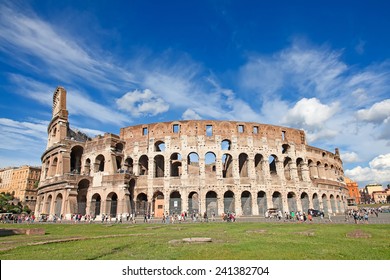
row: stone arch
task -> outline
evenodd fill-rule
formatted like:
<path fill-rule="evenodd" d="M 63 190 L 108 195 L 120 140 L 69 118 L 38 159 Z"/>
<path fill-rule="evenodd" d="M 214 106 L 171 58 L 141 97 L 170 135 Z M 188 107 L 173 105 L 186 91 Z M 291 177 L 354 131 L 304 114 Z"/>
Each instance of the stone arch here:
<path fill-rule="evenodd" d="M 195 175 L 199 176 L 200 172 L 199 161 L 199 156 L 196 152 L 192 152 L 188 154 L 187 159 L 187 173 L 190 175 Z"/>
<path fill-rule="evenodd" d="M 297 173 L 298 179 L 299 181 L 303 181 L 303 172 L 304 160 L 302 158 L 298 158 L 296 159 Z"/>
<path fill-rule="evenodd" d="M 91 167 L 91 160 L 92 159 L 88 158 L 85 160 L 84 169 L 84 174 L 86 175 L 90 175 Z"/>
<path fill-rule="evenodd" d="M 52 195 L 50 194 L 47 199 L 46 202 L 46 208 L 45 206 L 47 214 L 49 214 L 50 216 L 51 212 L 51 207 L 52 199 Z"/>
<path fill-rule="evenodd" d="M 264 216 L 267 210 L 267 197 L 265 192 L 264 191 L 260 191 L 259 193 L 258 191 L 257 198 L 258 209 L 259 215 L 260 215 Z"/>
<path fill-rule="evenodd" d="M 336 207 L 336 203 L 335 198 L 333 194 L 331 194 L 329 198 L 330 200 L 330 202 L 332 213 L 336 213 L 337 211 Z"/>
<path fill-rule="evenodd" d="M 160 191 L 156 191 L 153 195 L 152 206 L 153 212 L 153 216 L 156 217 L 163 217 L 164 213 L 164 194 Z"/>
<path fill-rule="evenodd" d="M 283 164 L 284 169 L 284 173 L 286 180 L 290 180 L 292 179 L 291 172 L 291 167 L 292 159 L 289 157 L 285 157 Z"/>
<path fill-rule="evenodd" d="M 122 156 L 116 156 L 115 158 L 116 162 L 116 166 L 117 172 L 122 172 L 123 174 L 124 170 L 122 168 L 122 158 L 123 160 Z"/>
<path fill-rule="evenodd" d="M 165 142 L 164 142 L 160 140 L 158 141 L 156 141 L 154 145 L 155 149 L 155 152 L 164 152 L 165 150 Z"/>
<path fill-rule="evenodd" d="M 205 170 L 206 176 L 215 177 L 216 171 L 216 167 L 215 169 L 216 163 L 216 156 L 214 152 L 207 152 L 205 155 Z"/>
<path fill-rule="evenodd" d="M 90 185 L 90 181 L 86 179 L 82 179 L 78 184 L 77 193 L 77 214 L 86 215 L 87 199 L 88 190 Z"/>
<path fill-rule="evenodd" d="M 242 214 L 245 215 L 252 215 L 252 196 L 250 192 L 248 191 L 243 191 L 241 195 L 241 204 Z"/>
<path fill-rule="evenodd" d="M 149 160 L 147 155 L 142 155 L 139 159 L 139 163 L 138 161 L 139 167 L 139 176 L 148 175 L 149 164 Z"/>
<path fill-rule="evenodd" d="M 282 154 L 286 154 L 290 151 L 290 147 L 291 148 L 289 144 L 283 144 L 282 147 Z"/>
<path fill-rule="evenodd" d="M 61 193 L 57 194 L 54 204 L 54 213 L 57 217 L 61 217 L 62 211 L 62 207 L 63 197 Z"/>
<path fill-rule="evenodd" d="M 181 200 L 181 195 L 179 191 L 173 191 L 172 193 L 171 191 L 169 204 L 170 206 L 169 208 L 170 214 L 176 213 L 174 214 L 179 214 L 182 212 L 181 208 L 182 198 Z"/>
<path fill-rule="evenodd" d="M 122 153 L 121 152 L 123 151 L 124 147 L 123 143 L 116 143 L 115 147 L 115 151 L 118 152 Z"/>
<path fill-rule="evenodd" d="M 182 158 L 180 154 L 181 153 L 173 153 L 170 158 L 170 176 L 173 177 L 180 177 L 182 173 Z"/>
<path fill-rule="evenodd" d="M 313 207 L 316 210 L 321 210 L 320 203 L 320 199 L 319 201 L 318 194 L 316 193 L 314 193 L 312 197 Z"/>
<path fill-rule="evenodd" d="M 154 172 L 155 178 L 157 178 L 164 177 L 165 171 L 165 163 L 164 156 L 162 155 L 156 155 L 154 158 L 155 169 Z"/>
<path fill-rule="evenodd" d="M 113 218 L 117 216 L 118 202 L 118 197 L 116 193 L 114 192 L 112 192 L 107 195 L 106 202 L 107 208 L 106 206 L 107 212 L 108 212 L 110 217 Z"/>
<path fill-rule="evenodd" d="M 224 213 L 233 212 L 235 212 L 235 197 L 234 193 L 230 190 L 229 190 L 224 193 Z"/>
<path fill-rule="evenodd" d="M 105 157 L 101 154 L 100 154 L 96 157 L 95 162 L 95 172 L 103 172 L 105 168 Z"/>
<path fill-rule="evenodd" d="M 226 153 L 222 156 L 222 170 L 223 178 L 229 178 L 233 177 L 233 158 L 230 154 Z"/>
<path fill-rule="evenodd" d="M 323 194 L 321 198 L 322 198 L 322 203 L 323 211 L 326 215 L 327 214 L 329 213 L 328 204 L 328 200 L 326 194 Z"/>
<path fill-rule="evenodd" d="M 309 205 L 309 197 L 307 193 L 306 192 L 302 192 L 300 198 L 301 202 L 302 210 L 304 213 L 308 213 Z"/>
<path fill-rule="evenodd" d="M 90 209 L 92 218 L 96 218 L 95 217 L 100 215 L 101 213 L 101 198 L 100 194 L 96 193 L 92 196 L 91 200 L 91 204 Z"/>
<path fill-rule="evenodd" d="M 144 193 L 140 193 L 137 195 L 136 202 L 136 211 L 137 215 L 141 215 L 142 216 L 148 213 L 148 199 L 146 194 Z"/>
<path fill-rule="evenodd" d="M 283 205 L 282 194 L 280 192 L 276 191 L 275 191 L 272 196 L 272 200 L 273 208 L 275 208 L 283 212 Z"/>
<path fill-rule="evenodd" d="M 218 208 L 217 193 L 213 191 L 210 191 L 206 193 L 206 211 L 208 216 L 211 217 L 213 213 L 216 215 L 218 215 Z"/>
<path fill-rule="evenodd" d="M 197 192 L 193 191 L 189 193 L 188 200 L 188 208 L 189 214 L 194 214 L 199 213 L 199 205 L 200 201 L 199 200 L 199 196 Z"/>
<path fill-rule="evenodd" d="M 277 176 L 277 168 L 276 163 L 278 159 L 276 155 L 270 155 L 268 160 L 269 164 L 269 169 L 271 176 Z"/>
<path fill-rule="evenodd" d="M 289 212 L 297 212 L 298 208 L 297 210 L 297 205 L 296 194 L 294 192 L 290 192 L 287 194 L 287 198 L 288 204 Z"/>
<path fill-rule="evenodd" d="M 341 203 L 341 199 L 339 195 L 336 196 L 336 200 L 337 206 L 336 204 L 337 208 L 337 212 L 340 213 L 342 212 Z"/>
<path fill-rule="evenodd" d="M 129 182 L 128 185 L 128 190 L 129 194 L 128 201 L 128 208 L 130 213 L 134 215 L 136 214 L 135 199 L 135 194 L 136 180 L 132 178 Z"/>
<path fill-rule="evenodd" d="M 134 162 L 132 158 L 131 157 L 127 157 L 124 164 L 125 172 L 128 173 L 133 174 L 134 170 Z"/>
<path fill-rule="evenodd" d="M 240 177 L 248 177 L 248 160 L 249 158 L 247 154 L 245 153 L 241 153 L 239 156 L 239 173 Z"/>
<path fill-rule="evenodd" d="M 51 176 L 55 176 L 57 173 L 58 159 L 56 156 L 53 160 L 53 162 L 51 168 Z"/>
<path fill-rule="evenodd" d="M 81 160 L 83 153 L 84 149 L 82 146 L 78 145 L 72 147 L 70 155 L 70 169 L 72 173 L 76 174 L 80 174 L 81 170 Z"/>
<path fill-rule="evenodd" d="M 263 167 L 262 165 L 264 158 L 262 154 L 256 154 L 254 160 L 255 169 L 256 177 L 258 182 L 262 180 L 263 178 Z"/>
<path fill-rule="evenodd" d="M 231 141 L 227 139 L 225 139 L 221 141 L 221 150 L 231 150 Z"/>

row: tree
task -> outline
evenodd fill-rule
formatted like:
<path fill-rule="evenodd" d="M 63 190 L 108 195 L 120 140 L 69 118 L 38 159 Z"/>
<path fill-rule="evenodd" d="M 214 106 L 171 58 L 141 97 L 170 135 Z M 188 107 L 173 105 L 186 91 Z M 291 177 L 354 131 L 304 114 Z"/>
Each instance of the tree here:
<path fill-rule="evenodd" d="M 12 194 L 3 192 L 1 193 L 0 194 L 0 213 L 13 213 L 18 214 L 22 212 L 22 210 L 23 206 L 19 203 L 16 205 L 13 204 L 14 197 Z"/>

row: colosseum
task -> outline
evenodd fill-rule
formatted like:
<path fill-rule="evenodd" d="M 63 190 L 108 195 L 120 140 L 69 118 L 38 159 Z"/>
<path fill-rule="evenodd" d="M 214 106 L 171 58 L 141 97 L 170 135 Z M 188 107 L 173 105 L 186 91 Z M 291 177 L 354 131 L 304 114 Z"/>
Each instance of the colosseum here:
<path fill-rule="evenodd" d="M 304 130 L 250 122 L 202 120 L 175 121 L 131 126 L 120 129 L 120 135 L 109 133 L 91 138 L 82 133 L 70 129 L 66 104 L 66 90 L 59 86 L 54 92 L 52 118 L 48 126 L 48 140 L 47 147 L 42 156 L 42 172 L 38 193 L 36 212 L 60 216 L 67 220 L 76 213 L 98 219 L 103 215 L 114 217 L 121 215 L 143 215 L 147 213 L 159 218 L 165 213 L 205 213 L 218 215 L 228 212 L 234 212 L 238 215 L 263 215 L 270 208 L 286 211 L 307 211 L 311 208 L 321 210 L 327 213 L 339 213 L 345 210 L 348 192 L 343 179 L 343 168 L 338 149 L 334 153 L 307 145 Z"/>

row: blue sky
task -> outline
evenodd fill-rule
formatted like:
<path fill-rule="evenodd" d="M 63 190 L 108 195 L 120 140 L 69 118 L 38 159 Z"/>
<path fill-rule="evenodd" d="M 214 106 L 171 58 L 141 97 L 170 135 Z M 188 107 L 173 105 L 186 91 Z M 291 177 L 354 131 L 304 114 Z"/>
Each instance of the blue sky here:
<path fill-rule="evenodd" d="M 0 167 L 13 166 L 25 164 L 40 165 L 40 157 L 46 146 L 47 126 L 51 117 L 52 94 L 58 85 L 64 86 L 69 94 L 67 100 L 71 126 L 92 136 L 105 132 L 118 133 L 121 127 L 144 123 L 188 119 L 207 119 L 252 121 L 305 129 L 309 144 L 331 151 L 338 147 L 341 153 L 346 175 L 359 182 L 361 188 L 367 183 L 390 184 L 390 2 L 384 1 L 136 1 L 2 1 L 0 3 Z"/>

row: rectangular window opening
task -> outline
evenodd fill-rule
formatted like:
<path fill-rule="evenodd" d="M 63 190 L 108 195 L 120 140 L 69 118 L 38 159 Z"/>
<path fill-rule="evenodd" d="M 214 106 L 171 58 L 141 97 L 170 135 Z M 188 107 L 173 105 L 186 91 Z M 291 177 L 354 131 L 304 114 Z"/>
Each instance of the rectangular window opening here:
<path fill-rule="evenodd" d="M 173 133 L 179 133 L 180 132 L 180 128 L 179 124 L 174 124 L 173 127 Z"/>
<path fill-rule="evenodd" d="M 239 133 L 243 133 L 244 131 L 244 125 L 238 125 L 238 131 Z"/>
<path fill-rule="evenodd" d="M 213 126 L 211 125 L 206 125 L 206 136 L 212 136 L 213 134 Z"/>
<path fill-rule="evenodd" d="M 142 131 L 142 135 L 148 135 L 148 128 L 146 127 L 144 127 Z"/>
<path fill-rule="evenodd" d="M 287 131 L 282 131 L 282 140 L 284 141 L 285 140 L 286 132 Z"/>
<path fill-rule="evenodd" d="M 258 126 L 254 126 L 253 128 L 253 132 L 254 134 L 258 134 Z"/>

